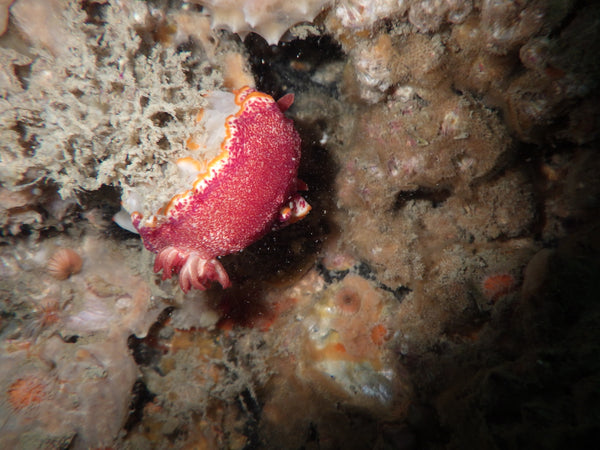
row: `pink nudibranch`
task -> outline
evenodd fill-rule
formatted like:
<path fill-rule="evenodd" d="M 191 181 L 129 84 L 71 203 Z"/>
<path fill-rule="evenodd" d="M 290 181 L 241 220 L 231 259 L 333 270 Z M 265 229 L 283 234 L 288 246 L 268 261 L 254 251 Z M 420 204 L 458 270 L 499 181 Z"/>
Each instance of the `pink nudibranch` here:
<path fill-rule="evenodd" d="M 132 224 L 139 233 L 146 248 L 156 254 L 154 272 L 163 271 L 163 280 L 179 273 L 179 284 L 185 293 L 192 287 L 204 290 L 214 281 L 219 282 L 224 289 L 230 286 L 229 276 L 217 258 L 243 249 L 259 239 L 273 228 L 297 221 L 310 212 L 310 205 L 296 191 L 306 189 L 306 185 L 296 177 L 301 154 L 301 140 L 291 120 L 282 114 L 293 104 L 293 94 L 287 94 L 277 102 L 270 96 L 245 86 L 234 94 L 238 111 L 227 117 L 224 124 L 225 134 L 220 153 L 208 165 L 208 169 L 199 173 L 189 190 L 176 194 L 157 214 L 144 218 L 138 211 L 131 214 Z M 198 163 L 192 158 L 182 158 L 177 164 L 188 165 Z"/>

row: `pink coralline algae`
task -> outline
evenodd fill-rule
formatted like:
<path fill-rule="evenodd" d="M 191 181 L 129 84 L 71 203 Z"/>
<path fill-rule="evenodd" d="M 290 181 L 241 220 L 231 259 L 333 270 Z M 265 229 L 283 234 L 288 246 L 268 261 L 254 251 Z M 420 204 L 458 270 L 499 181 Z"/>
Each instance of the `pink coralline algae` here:
<path fill-rule="evenodd" d="M 198 174 L 191 189 L 176 195 L 156 214 L 145 218 L 137 211 L 131 215 L 133 225 L 140 235 L 147 249 L 157 254 L 154 271 L 163 271 L 163 280 L 179 273 L 179 283 L 182 290 L 187 293 L 191 287 L 204 290 L 215 280 L 225 288 L 230 286 L 229 276 L 216 257 L 240 251 L 263 236 L 270 230 L 297 221 L 309 212 L 311 206 L 296 192 L 307 187 L 297 177 L 301 151 L 301 140 L 291 121 L 282 114 L 293 103 L 293 95 L 289 94 L 276 101 L 271 97 L 246 86 L 237 92 L 234 99 L 239 110 L 225 119 L 225 137 L 221 145 L 221 152 L 208 165 L 207 170 L 202 170 L 202 163 L 190 157 L 180 159 L 177 164 L 186 170 L 196 167 Z"/>

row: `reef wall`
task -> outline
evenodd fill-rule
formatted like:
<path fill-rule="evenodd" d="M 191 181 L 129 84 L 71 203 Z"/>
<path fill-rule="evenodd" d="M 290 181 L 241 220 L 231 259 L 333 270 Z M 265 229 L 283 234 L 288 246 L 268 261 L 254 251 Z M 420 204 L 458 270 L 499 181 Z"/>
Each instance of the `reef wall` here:
<path fill-rule="evenodd" d="M 600 7 L 588 1 L 406 0 L 262 1 L 13 0 L 0 4 L 0 448 L 406 448 L 559 448 L 575 443 L 582 448 L 597 432 L 599 366 L 598 296 L 600 183 L 598 176 Z M 271 233 L 241 252 L 220 258 L 233 287 L 182 293 L 175 278 L 164 280 L 153 272 L 152 257 L 137 235 L 116 226 L 111 217 L 139 196 L 156 211 L 178 189 L 189 189 L 175 162 L 191 153 L 191 143 L 211 140 L 201 118 L 211 91 L 234 91 L 246 85 L 278 98 L 293 92 L 294 103 L 287 112 L 303 139 L 299 176 L 310 188 L 304 195 L 313 208 L 307 218 Z"/>

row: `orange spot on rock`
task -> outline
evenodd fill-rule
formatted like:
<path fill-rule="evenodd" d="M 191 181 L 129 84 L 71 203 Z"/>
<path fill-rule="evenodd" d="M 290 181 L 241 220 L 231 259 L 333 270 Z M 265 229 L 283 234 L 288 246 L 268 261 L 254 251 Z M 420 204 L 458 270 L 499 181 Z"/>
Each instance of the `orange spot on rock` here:
<path fill-rule="evenodd" d="M 189 150 L 194 151 L 199 149 L 200 147 L 200 145 L 196 142 L 194 141 L 193 137 L 189 137 L 186 141 L 186 146 Z"/>
<path fill-rule="evenodd" d="M 386 327 L 382 324 L 376 324 L 371 330 L 371 339 L 373 343 L 379 346 L 383 344 L 385 342 L 388 331 Z"/>
<path fill-rule="evenodd" d="M 333 350 L 340 353 L 346 353 L 346 349 L 344 345 L 341 343 L 337 343 L 333 345 Z"/>
<path fill-rule="evenodd" d="M 491 275 L 484 279 L 483 284 L 483 289 L 485 296 L 494 302 L 498 300 L 501 297 L 513 291 L 516 285 L 516 280 L 511 274 L 499 274 L 497 275 Z"/>
<path fill-rule="evenodd" d="M 40 403 L 46 397 L 45 386 L 43 382 L 38 378 L 34 376 L 26 376 L 28 377 L 21 378 L 12 383 L 8 391 L 8 398 L 10 403 L 15 410 L 21 410 L 33 405 Z"/>
<path fill-rule="evenodd" d="M 327 345 L 319 352 L 322 359 L 333 360 L 346 359 L 350 356 L 347 355 L 346 347 L 340 342 L 335 342 L 337 343 L 332 343 Z"/>

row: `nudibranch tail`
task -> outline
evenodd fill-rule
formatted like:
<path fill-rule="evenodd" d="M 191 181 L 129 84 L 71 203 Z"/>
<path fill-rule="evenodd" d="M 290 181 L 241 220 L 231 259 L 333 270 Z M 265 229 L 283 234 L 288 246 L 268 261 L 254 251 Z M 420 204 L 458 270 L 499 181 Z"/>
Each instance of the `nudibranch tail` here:
<path fill-rule="evenodd" d="M 300 194 L 295 194 L 286 205 L 281 208 L 278 219 L 279 223 L 274 227 L 283 227 L 294 223 L 305 217 L 310 211 L 311 207 L 305 199 Z"/>
<path fill-rule="evenodd" d="M 206 290 L 213 281 L 221 284 L 224 289 L 231 285 L 228 275 L 220 262 L 216 259 L 208 259 L 202 258 L 198 252 L 190 251 L 192 252 L 181 251 L 174 247 L 167 247 L 158 253 L 155 261 L 154 270 L 156 274 L 163 269 L 162 280 L 170 279 L 173 274 L 179 274 L 179 283 L 182 290 L 186 293 L 193 287 L 200 290 Z"/>

